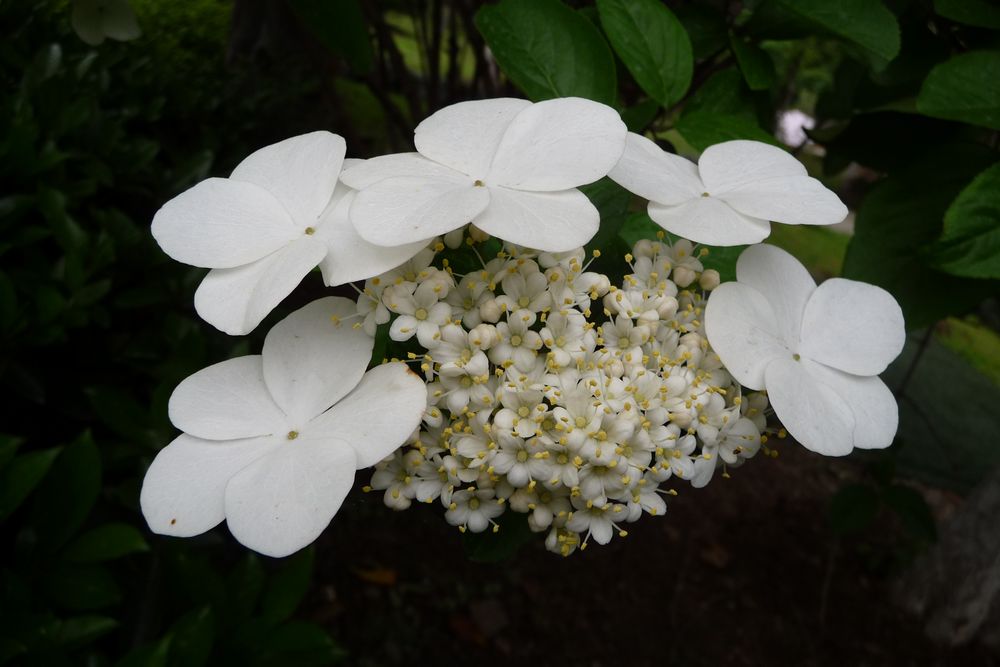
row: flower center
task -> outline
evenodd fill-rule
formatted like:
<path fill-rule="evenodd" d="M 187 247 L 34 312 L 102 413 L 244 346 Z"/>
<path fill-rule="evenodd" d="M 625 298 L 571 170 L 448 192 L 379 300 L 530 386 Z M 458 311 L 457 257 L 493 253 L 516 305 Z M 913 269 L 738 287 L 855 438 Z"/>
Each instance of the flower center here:
<path fill-rule="evenodd" d="M 710 194 L 707 192 L 703 192 L 701 195 L 701 197 L 705 198 L 710 197 Z"/>
<path fill-rule="evenodd" d="M 474 187 L 484 187 L 485 183 L 481 180 L 478 179 L 474 181 Z"/>
<path fill-rule="evenodd" d="M 528 452 L 522 450 L 517 453 L 516 457 L 517 461 L 523 463 L 528 460 Z"/>
<path fill-rule="evenodd" d="M 578 428 L 584 428 L 588 424 L 588 420 L 583 416 L 579 416 L 575 418 L 575 423 Z"/>
<path fill-rule="evenodd" d="M 465 376 L 461 378 L 460 383 L 462 387 L 467 388 L 471 386 L 472 385 L 472 381 L 470 377 L 466 376 Z"/>
<path fill-rule="evenodd" d="M 515 335 L 511 337 L 510 342 L 511 345 L 516 347 L 521 345 L 522 343 L 522 337 L 519 335 Z"/>
<path fill-rule="evenodd" d="M 299 436 L 299 435 L 298 431 L 292 430 L 288 432 L 287 436 L 286 436 L 289 441 L 294 440 Z"/>
<path fill-rule="evenodd" d="M 422 308 L 418 308 L 414 313 L 414 317 L 418 320 L 422 321 L 427 319 L 428 313 L 426 309 Z"/>
<path fill-rule="evenodd" d="M 802 359 L 801 358 L 800 354 L 794 352 L 792 356 L 795 361 L 799 361 Z"/>
<path fill-rule="evenodd" d="M 310 226 L 305 228 L 304 233 L 307 235 L 313 235 L 315 232 L 315 228 L 314 228 Z"/>
<path fill-rule="evenodd" d="M 523 296 L 519 298 L 518 303 L 520 307 L 525 308 L 530 304 L 530 298 L 526 296 Z"/>
<path fill-rule="evenodd" d="M 469 501 L 468 505 L 471 510 L 477 510 L 480 504 L 480 502 L 478 498 L 473 498 Z"/>
<path fill-rule="evenodd" d="M 559 336 L 556 340 L 556 346 L 559 347 L 565 347 L 566 343 L 566 338 L 563 336 Z"/>
<path fill-rule="evenodd" d="M 525 418 L 530 415 L 530 409 L 526 406 L 522 406 L 517 410 L 519 417 Z"/>
<path fill-rule="evenodd" d="M 568 463 L 569 461 L 568 455 L 564 454 L 559 454 L 557 457 L 557 461 L 560 465 L 564 465 Z"/>

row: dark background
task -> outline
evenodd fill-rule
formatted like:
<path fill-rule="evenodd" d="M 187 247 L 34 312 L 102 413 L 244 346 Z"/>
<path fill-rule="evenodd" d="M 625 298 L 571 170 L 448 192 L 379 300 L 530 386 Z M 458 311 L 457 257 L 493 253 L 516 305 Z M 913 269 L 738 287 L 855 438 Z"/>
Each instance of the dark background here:
<path fill-rule="evenodd" d="M 990 242 L 942 236 L 947 210 L 978 174 L 996 163 L 1000 119 L 1000 16 L 987 1 L 668 1 L 680 28 L 661 88 L 639 78 L 621 41 L 653 34 L 652 26 L 623 33 L 605 14 L 614 3 L 505 0 L 497 5 L 458 0 L 76 1 L 6 0 L 0 4 L 0 184 L 0 387 L 0 665 L 353 664 L 505 664 L 529 660 L 538 665 L 989 665 L 997 661 L 979 634 L 959 648 L 932 642 L 898 603 L 900 583 L 933 551 L 970 492 L 996 469 L 1000 362 L 996 263 L 973 264 Z M 255 148 L 307 131 L 325 128 L 345 136 L 352 158 L 411 149 L 412 127 L 428 114 L 455 101 L 502 95 L 544 97 L 584 94 L 617 106 L 631 127 L 686 155 L 732 137 L 783 142 L 848 203 L 853 215 L 835 230 L 776 226 L 771 241 L 794 252 L 819 278 L 842 275 L 883 285 L 900 300 L 912 332 L 907 351 L 885 375 L 901 405 L 900 435 L 892 449 L 827 460 L 788 442 L 702 490 L 682 488 L 664 518 L 643 518 L 626 537 L 563 559 L 544 551 L 539 540 L 464 540 L 433 505 L 396 513 L 357 488 L 317 545 L 281 562 L 249 554 L 221 527 L 199 538 L 178 541 L 149 534 L 138 510 L 138 488 L 152 456 L 176 434 L 166 418 L 166 399 L 180 380 L 209 363 L 259 350 L 264 332 L 289 310 L 327 292 L 313 275 L 249 338 L 229 338 L 197 319 L 191 299 L 203 272 L 168 260 L 149 235 L 149 221 L 162 203 L 209 175 L 224 175 Z M 609 259 L 653 227 L 626 197 L 621 211 L 604 212 L 599 243 Z M 115 16 L 133 12 L 142 35 L 86 44 L 72 18 L 95 7 Z M 950 89 L 936 96 L 928 80 L 957 57 L 986 53 L 971 69 L 943 72 Z M 1000 218 L 988 185 L 972 192 L 982 216 Z M 719 251 L 714 260 L 725 276 L 736 254 Z"/>

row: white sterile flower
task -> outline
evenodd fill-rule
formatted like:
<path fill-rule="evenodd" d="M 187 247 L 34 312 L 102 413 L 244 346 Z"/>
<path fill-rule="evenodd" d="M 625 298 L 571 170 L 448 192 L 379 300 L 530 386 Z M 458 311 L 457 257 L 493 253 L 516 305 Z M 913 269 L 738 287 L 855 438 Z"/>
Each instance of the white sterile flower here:
<path fill-rule="evenodd" d="M 815 179 L 808 176 L 804 166 L 784 150 L 761 142 L 739 140 L 720 143 L 706 149 L 696 164 L 682 157 L 665 152 L 652 141 L 635 133 L 629 133 L 625 153 L 609 176 L 625 188 L 649 201 L 648 215 L 666 230 L 696 242 L 720 246 L 758 243 L 770 234 L 769 220 L 789 224 L 826 225 L 840 223 L 849 212 L 836 195 Z"/>
<path fill-rule="evenodd" d="M 182 381 L 168 403 L 171 422 L 185 432 L 159 452 L 146 474 L 140 497 L 142 512 L 154 533 L 188 537 L 205 532 L 225 520 L 236 539 L 257 552 L 273 556 L 285 556 L 313 542 L 334 516 L 353 483 L 355 470 L 372 466 L 403 444 L 419 425 L 427 397 L 423 383 L 402 364 L 386 364 L 365 372 L 373 346 L 372 337 L 335 319 L 354 312 L 355 303 L 341 297 L 328 297 L 314 302 L 288 316 L 268 332 L 261 355 L 238 357 L 208 367 Z"/>
<path fill-rule="evenodd" d="M 346 216 L 354 195 L 346 186 L 336 187 L 344 160 L 345 142 L 340 136 L 320 131 L 294 137 L 256 151 L 240 163 L 228 178 L 208 178 L 168 202 L 156 213 L 150 230 L 162 249 L 174 259 L 192 265 L 211 269 L 195 293 L 195 307 L 201 317 L 222 331 L 233 335 L 250 333 L 287 294 L 318 264 L 328 286 L 369 278 L 402 262 L 417 252 L 424 244 L 410 244 L 390 249 L 376 247 L 359 237 Z"/>
<path fill-rule="evenodd" d="M 534 104 L 524 100 L 503 98 L 459 103 L 436 112 L 419 124 L 414 135 L 417 152 L 382 156 L 345 171 L 343 182 L 360 191 L 349 214 L 360 235 L 376 245 L 393 246 L 425 240 L 473 222 L 478 228 L 501 239 L 540 250 L 565 251 L 585 244 L 598 229 L 599 212 L 576 187 L 601 179 L 617 163 L 625 147 L 626 128 L 615 110 L 599 103 L 579 98 L 554 99 Z"/>
<path fill-rule="evenodd" d="M 834 277 L 818 287 L 803 266 L 790 254 L 773 246 L 759 245 L 742 252 L 736 267 L 737 282 L 724 284 L 712 292 L 704 317 L 708 339 L 732 377 L 750 389 L 766 389 L 770 403 L 787 430 L 808 449 L 827 455 L 846 455 L 854 448 L 882 448 L 891 444 L 898 424 L 898 409 L 892 393 L 877 376 L 901 352 L 905 339 L 903 316 L 893 296 L 879 287 Z"/>

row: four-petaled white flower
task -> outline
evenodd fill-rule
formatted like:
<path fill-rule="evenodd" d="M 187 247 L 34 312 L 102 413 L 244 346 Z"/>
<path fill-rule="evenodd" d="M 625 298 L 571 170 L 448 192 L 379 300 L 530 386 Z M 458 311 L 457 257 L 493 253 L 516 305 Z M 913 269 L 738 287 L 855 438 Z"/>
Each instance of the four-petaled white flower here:
<path fill-rule="evenodd" d="M 360 191 L 350 208 L 350 218 L 361 237 L 377 245 L 391 246 L 427 240 L 470 223 L 489 234 L 517 244 L 554 253 L 586 244 L 598 229 L 600 215 L 585 195 L 575 188 L 602 178 L 615 166 L 625 147 L 626 128 L 616 111 L 602 104 L 579 98 L 561 98 L 533 104 L 523 99 L 502 98 L 458 103 L 432 114 L 415 129 L 415 145 L 418 152 L 381 156 L 344 171 L 342 182 Z"/>
<path fill-rule="evenodd" d="M 770 234 L 770 220 L 787 224 L 828 225 L 841 222 L 849 212 L 837 196 L 817 180 L 808 176 L 804 166 L 784 150 L 764 143 L 744 140 L 729 141 L 711 146 L 702 153 L 697 164 L 679 156 L 665 152 L 652 141 L 634 133 L 629 133 L 625 153 L 608 176 L 627 189 L 649 201 L 648 212 L 651 219 L 668 231 L 696 242 L 719 246 L 727 246 L 758 243 Z"/>
<path fill-rule="evenodd" d="M 708 340 L 734 378 L 750 389 L 766 389 L 774 411 L 792 436 L 809 449 L 825 455 L 846 455 L 854 448 L 884 448 L 891 444 L 898 426 L 898 409 L 892 393 L 877 376 L 902 350 L 906 337 L 902 312 L 891 295 L 879 287 L 836 277 L 817 286 L 804 267 L 788 253 L 768 244 L 747 248 L 738 259 L 735 283 L 725 283 L 713 291 L 706 308 L 705 321 Z"/>
<path fill-rule="evenodd" d="M 215 327 L 232 335 L 249 333 L 300 283 L 304 276 L 319 264 L 327 285 L 337 285 L 374 276 L 395 267 L 417 253 L 425 244 L 410 244 L 392 248 L 375 247 L 358 236 L 347 217 L 354 193 L 338 182 L 346 151 L 344 139 L 322 130 L 294 137 L 258 150 L 242 161 L 228 178 L 208 178 L 166 203 L 153 218 L 152 233 L 162 249 L 176 261 L 211 269 L 195 293 L 195 306 L 200 316 Z"/>
<path fill-rule="evenodd" d="M 247 547 L 270 556 L 286 556 L 311 543 L 329 523 L 353 485 L 355 470 L 373 466 L 405 442 L 418 426 L 426 404 L 425 384 L 401 363 L 386 364 L 365 372 L 374 344 L 373 337 L 337 320 L 354 312 L 356 304 L 342 297 L 328 297 L 314 302 L 288 316 L 268 332 L 262 354 L 234 358 L 203 369 L 183 381 L 170 397 L 170 420 L 184 432 L 159 453 L 146 474 L 140 497 L 142 511 L 153 532 L 177 536 L 197 536 L 225 520 L 234 536 Z"/>

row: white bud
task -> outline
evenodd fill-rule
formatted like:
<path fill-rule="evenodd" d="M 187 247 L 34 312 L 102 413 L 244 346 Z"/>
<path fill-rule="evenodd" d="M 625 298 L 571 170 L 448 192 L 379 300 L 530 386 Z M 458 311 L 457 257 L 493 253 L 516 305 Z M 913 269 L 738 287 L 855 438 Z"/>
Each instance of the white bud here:
<path fill-rule="evenodd" d="M 503 311 L 501 306 L 495 298 L 484 301 L 479 307 L 480 316 L 484 322 L 496 323 L 499 320 Z"/>
<path fill-rule="evenodd" d="M 469 235 L 474 241 L 479 242 L 483 242 L 487 241 L 490 237 L 490 235 L 474 225 L 470 224 L 468 229 Z"/>
<path fill-rule="evenodd" d="M 703 290 L 712 290 L 719 286 L 721 281 L 720 274 L 715 270 L 709 269 L 704 271 L 699 279 L 699 284 Z"/>
<path fill-rule="evenodd" d="M 661 319 L 670 319 L 675 315 L 678 309 L 678 303 L 676 298 L 672 296 L 665 296 L 660 302 L 657 307 L 657 311 Z"/>
<path fill-rule="evenodd" d="M 695 272 L 692 270 L 682 266 L 679 266 L 673 269 L 672 279 L 678 286 L 683 288 L 687 287 L 693 283 L 697 276 Z"/>
<path fill-rule="evenodd" d="M 688 428 L 692 422 L 692 417 L 690 412 L 672 412 L 669 417 L 671 422 L 681 428 Z"/>
<path fill-rule="evenodd" d="M 443 242 L 449 249 L 456 249 L 461 246 L 464 238 L 465 228 L 461 227 L 445 234 L 443 238 Z"/>
<path fill-rule="evenodd" d="M 472 348 L 482 350 L 486 350 L 499 342 L 500 336 L 495 326 L 483 323 L 476 326 L 470 331 L 468 338 Z"/>

